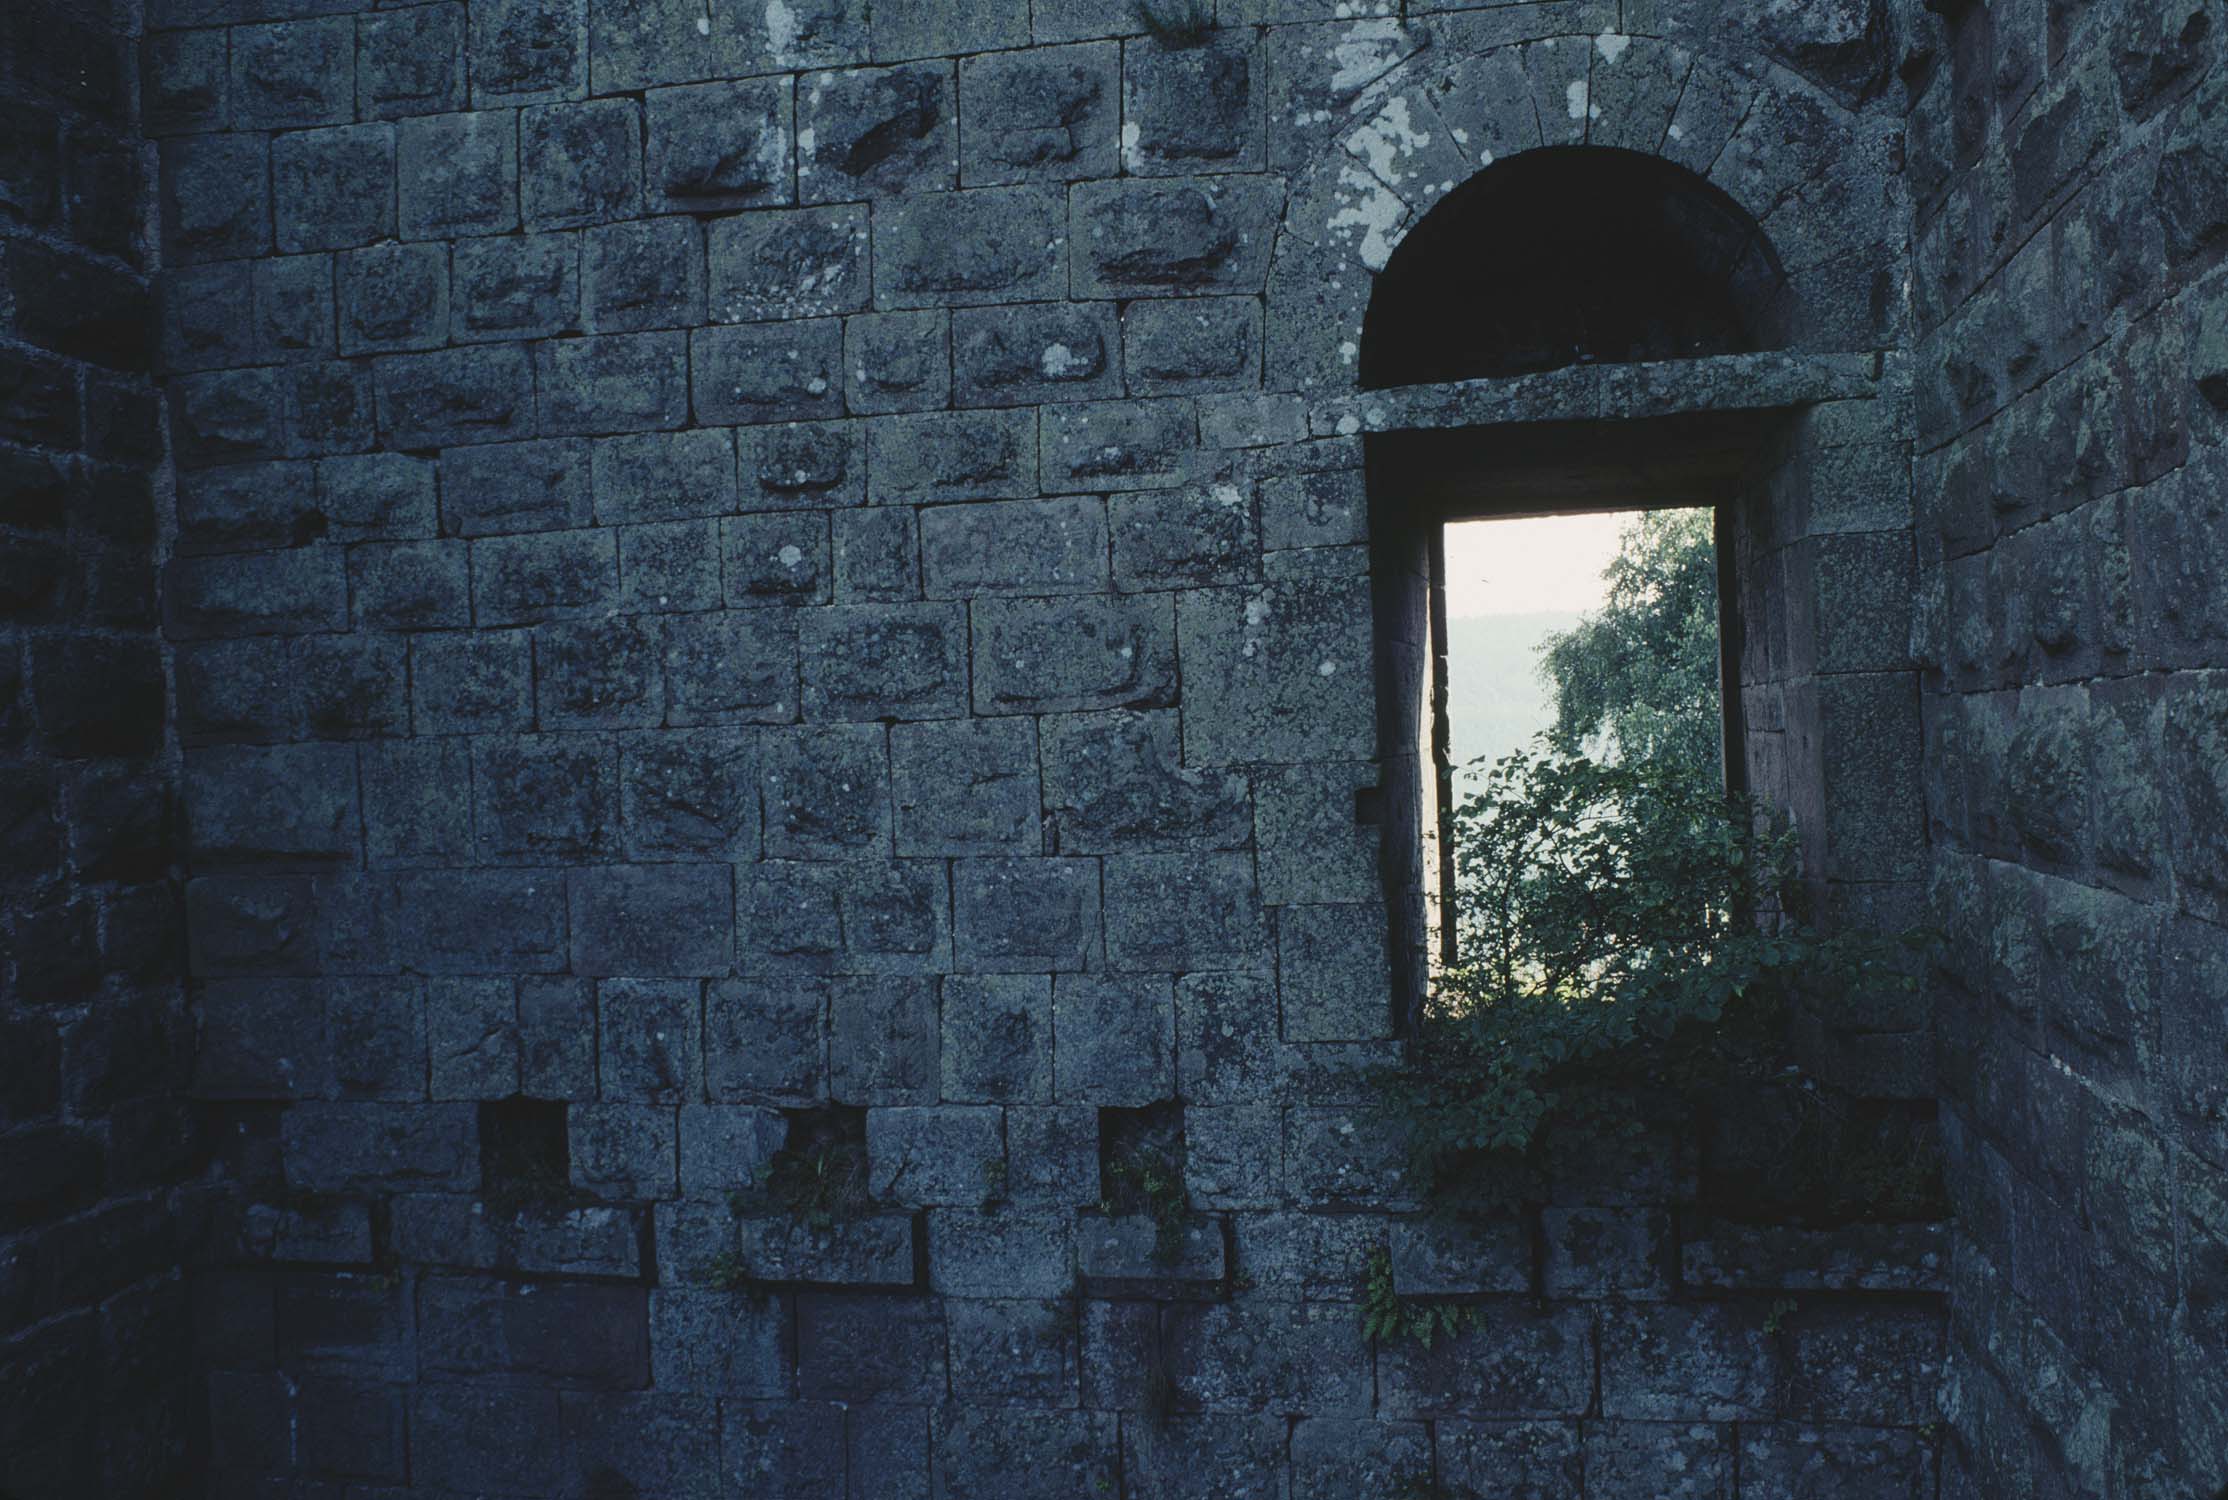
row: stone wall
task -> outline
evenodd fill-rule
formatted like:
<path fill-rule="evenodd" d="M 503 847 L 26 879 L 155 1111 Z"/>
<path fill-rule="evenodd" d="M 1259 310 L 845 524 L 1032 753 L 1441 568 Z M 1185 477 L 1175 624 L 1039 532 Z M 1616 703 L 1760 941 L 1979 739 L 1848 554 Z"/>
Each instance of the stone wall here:
<path fill-rule="evenodd" d="M 435 0 L 148 0 L 148 17 L 37 5 L 0 11 L 1 781 L 8 809 L 0 1058 L 0 1486 L 27 1497 L 180 1493 L 203 1453 L 216 1495 L 1377 1495 L 1709 1495 L 2202 1496 L 2228 1477 L 2223 893 L 2222 460 L 2223 37 L 2208 0 L 1936 6 L 1567 0 L 1482 7 L 1228 0 L 1201 37 L 1153 37 L 1115 0 Z M 1769 1111 L 1655 1130 L 1630 1161 L 1572 1163 L 1545 1201 L 1461 1235 L 1422 1216 L 1371 1077 L 1399 1052 L 1380 839 L 1404 748 L 1381 732 L 1371 585 L 1404 563 L 1372 529 L 1356 368 L 1374 277 L 1434 203 L 1497 159 L 1570 144 L 1645 151 L 1705 180 L 1757 229 L 1728 276 L 1791 350 L 1852 354 L 1872 385 L 1811 404 L 1766 447 L 1738 523 L 1751 783 L 1795 814 L 1828 905 L 1948 928 L 1933 1009 L 1804 1014 L 1805 1055 L 1859 1092 L 1909 1099 L 1940 1082 L 1959 1213 L 1945 1417 L 1938 1225 L 1757 1222 L 1713 1187 L 1756 1169 Z M 1405 1295 L 1466 1302 L 1480 1326 L 1430 1349 L 1364 1342 L 1357 1303 L 1372 1263 Z M 1152 1221 L 1141 1148 L 1176 1164 L 1190 1217 Z M 1663 389 L 1602 370 L 1584 413 L 1625 416 Z M 186 1411 L 181 1258 L 192 1260 L 199 1407 Z M 184 948 L 168 833 L 182 789 Z M 165 372 L 172 498 L 149 368 Z"/>
<path fill-rule="evenodd" d="M 1492 1493 L 1520 1471 L 1545 1495 L 1781 1494 L 1804 1482 L 1930 1495 L 1939 1257 L 1928 1227 L 1744 1225 L 1696 1207 L 1721 1147 L 1661 1136 L 1633 1162 L 1573 1170 L 1550 1202 L 1454 1240 L 1422 1219 L 1370 1077 L 1398 1053 L 1377 845 L 1356 796 L 1379 782 L 1366 513 L 1357 430 L 1318 404 L 1348 394 L 1369 282 L 1408 223 L 1497 154 L 1591 140 L 1661 153 L 1712 178 L 1789 251 L 1778 316 L 1802 348 L 1881 349 L 1896 340 L 1896 306 L 1843 295 L 1901 279 L 1897 222 L 1811 191 L 1837 162 L 1883 193 L 1892 110 L 1859 87 L 1762 67 L 1731 16 L 1623 23 L 1614 3 L 1528 5 L 1351 22 L 1327 6 L 1238 7 L 1197 47 L 1146 36 L 1121 5 L 751 6 L 696 0 L 490 0 L 374 10 L 179 0 L 148 43 L 147 118 L 161 140 L 178 552 L 164 580 L 191 836 L 190 947 L 217 1174 L 244 1194 L 200 1327 L 221 1481 L 350 1480 L 427 1494 L 1389 1494 L 1412 1479 Z M 1431 1351 L 1366 1343 L 1357 1301 L 1374 1250 L 1403 1294 L 1469 1299 L 1482 1326 Z M 1181 1172 L 1189 1223 L 1154 1224 L 1139 1143 Z M 864 1152 L 863 1181 L 803 1189 Z"/>
<path fill-rule="evenodd" d="M 2222 677 L 2228 358 L 2220 251 L 2228 239 L 2228 80 L 2219 7 L 2203 3 L 1952 6 L 1913 65 L 1908 167 L 1918 210 L 1914 311 L 1918 327 L 1927 778 L 1935 911 L 1949 932 L 1939 1062 L 1958 1213 L 1948 1495 L 2213 1495 L 2228 1477 L 2228 1079 L 2222 1047 L 2228 916 L 2228 688 Z"/>
<path fill-rule="evenodd" d="M 168 1188 L 188 1169 L 192 1129 L 181 1095 L 191 1043 L 180 973 L 182 942 L 173 838 L 176 768 L 154 594 L 169 508 L 156 497 L 163 442 L 153 371 L 151 163 L 137 129 L 136 5 L 20 3 L 0 11 L 0 1490 L 32 1496 L 169 1493 L 187 1475 L 200 1424 L 189 1395 L 187 1289 L 178 1269 L 192 1219 Z"/>

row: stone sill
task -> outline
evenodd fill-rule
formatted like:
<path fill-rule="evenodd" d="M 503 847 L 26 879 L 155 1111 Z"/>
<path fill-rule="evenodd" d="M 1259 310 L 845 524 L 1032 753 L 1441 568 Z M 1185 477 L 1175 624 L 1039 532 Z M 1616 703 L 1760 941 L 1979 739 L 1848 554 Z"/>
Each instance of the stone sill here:
<path fill-rule="evenodd" d="M 1576 365 L 1536 374 L 1384 389 L 1321 401 L 1309 411 L 1310 433 L 1319 436 L 1566 421 L 1642 418 L 1697 413 L 1765 410 L 1827 401 L 1875 399 L 1890 378 L 1901 375 L 1899 356 L 1860 352 L 1814 354 L 1765 352 L 1646 363 Z"/>

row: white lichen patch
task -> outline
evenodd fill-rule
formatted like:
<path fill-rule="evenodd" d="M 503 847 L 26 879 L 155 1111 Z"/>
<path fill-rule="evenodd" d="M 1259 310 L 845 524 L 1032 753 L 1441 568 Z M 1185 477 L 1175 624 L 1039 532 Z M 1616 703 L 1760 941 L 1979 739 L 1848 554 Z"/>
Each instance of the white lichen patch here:
<path fill-rule="evenodd" d="M 800 566 L 804 559 L 804 552 L 794 544 L 784 544 L 775 555 L 775 559 L 783 568 L 793 570 Z"/>
<path fill-rule="evenodd" d="M 1413 155 L 1431 143 L 1431 135 L 1413 124 L 1406 96 L 1396 96 L 1346 139 L 1345 148 L 1368 163 L 1373 172 L 1388 183 L 1398 184 L 1401 175 L 1398 164 L 1401 158 Z"/>
<path fill-rule="evenodd" d="M 1084 370 L 1088 361 L 1064 343 L 1053 343 L 1045 348 L 1040 360 L 1040 372 L 1050 379 L 1063 379 Z"/>
<path fill-rule="evenodd" d="M 1372 271 L 1382 271 L 1399 239 L 1398 231 L 1406 212 L 1406 206 L 1383 181 L 1357 167 L 1340 168 L 1339 189 L 1334 195 L 1335 207 L 1326 224 L 1327 231 L 1358 242 L 1357 254 L 1362 263 Z"/>
<path fill-rule="evenodd" d="M 768 48 L 776 62 L 786 62 L 788 53 L 795 47 L 801 33 L 801 27 L 795 14 L 785 0 L 767 0 L 763 14 Z"/>
<path fill-rule="evenodd" d="M 1613 66 L 1629 47 L 1632 39 L 1629 35 L 1614 33 L 1604 33 L 1596 38 L 1596 48 L 1602 58 Z"/>
<path fill-rule="evenodd" d="M 1396 64 L 1402 54 L 1402 29 L 1395 20 L 1373 20 L 1356 23 L 1330 49 L 1332 73 L 1328 86 L 1334 97 L 1349 97 L 1374 82 Z"/>

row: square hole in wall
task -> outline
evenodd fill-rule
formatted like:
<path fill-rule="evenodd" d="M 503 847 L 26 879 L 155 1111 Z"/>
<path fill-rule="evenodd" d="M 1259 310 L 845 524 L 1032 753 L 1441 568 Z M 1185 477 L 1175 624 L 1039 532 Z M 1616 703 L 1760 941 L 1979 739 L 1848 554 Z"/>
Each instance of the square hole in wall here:
<path fill-rule="evenodd" d="M 828 1105 L 782 1110 L 786 1126 L 783 1145 L 768 1162 L 760 1179 L 740 1196 L 744 1206 L 757 1211 L 778 1211 L 793 1214 L 813 1224 L 825 1224 L 863 1211 L 870 1206 L 866 1109 L 860 1106 Z"/>
<path fill-rule="evenodd" d="M 496 1204 L 521 1204 L 562 1198 L 570 1192 L 567 1110 L 566 1102 L 517 1097 L 481 1103 L 478 1108 L 482 1197 Z"/>
<path fill-rule="evenodd" d="M 1105 1208 L 1114 1215 L 1157 1214 L 1183 1201 L 1185 1148 L 1182 1104 L 1166 1100 L 1139 1108 L 1104 1107 L 1099 1112 L 1099 1146 L 1101 1190 Z"/>

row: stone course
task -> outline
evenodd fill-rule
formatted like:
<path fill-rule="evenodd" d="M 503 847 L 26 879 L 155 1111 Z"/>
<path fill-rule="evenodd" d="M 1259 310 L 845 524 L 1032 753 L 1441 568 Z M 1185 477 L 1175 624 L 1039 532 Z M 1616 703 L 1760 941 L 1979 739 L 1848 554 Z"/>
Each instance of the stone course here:
<path fill-rule="evenodd" d="M 169 0 L 73 6 L 26 0 L 0 24 L 0 883 L 0 1491 L 45 1496 L 1363 1496 L 2132 1496 L 2206 1500 L 2228 1479 L 2228 1136 L 2223 1136 L 2228 690 L 2221 680 L 2224 28 L 2211 0 L 1977 5 L 1217 0 L 1197 46 L 1084 0 Z M 1921 996 L 1859 1015 L 1803 1010 L 1794 1039 L 1815 1072 L 1940 1134 L 1957 1220 L 1808 1225 L 1730 1214 L 1711 1188 L 1776 1128 L 1762 1110 L 1561 1172 L 1540 1201 L 1459 1226 L 1430 1216 L 1371 1081 L 1409 1034 L 1416 731 L 1387 709 L 1424 678 L 1428 638 L 1386 623 L 1414 565 L 1384 440 L 1526 423 L 1781 413 L 1727 505 L 1744 638 L 1738 669 L 1748 784 L 1796 818 L 1812 894 L 1834 914 L 1928 920 L 1948 933 Z M 1402 392 L 1360 389 L 1372 288 L 1461 184 L 1536 149 L 1585 146 L 1668 162 L 1754 336 L 1738 353 L 1580 363 Z M 1458 1336 L 1368 1343 L 1358 1303 L 1373 1264 L 1402 1295 L 1473 1309 Z M 1159 1226 L 1137 1188 L 1141 1141 L 1182 1188 L 1188 1217 Z M 1465 303 L 1533 295 L 1472 279 L 1443 289 Z"/>

